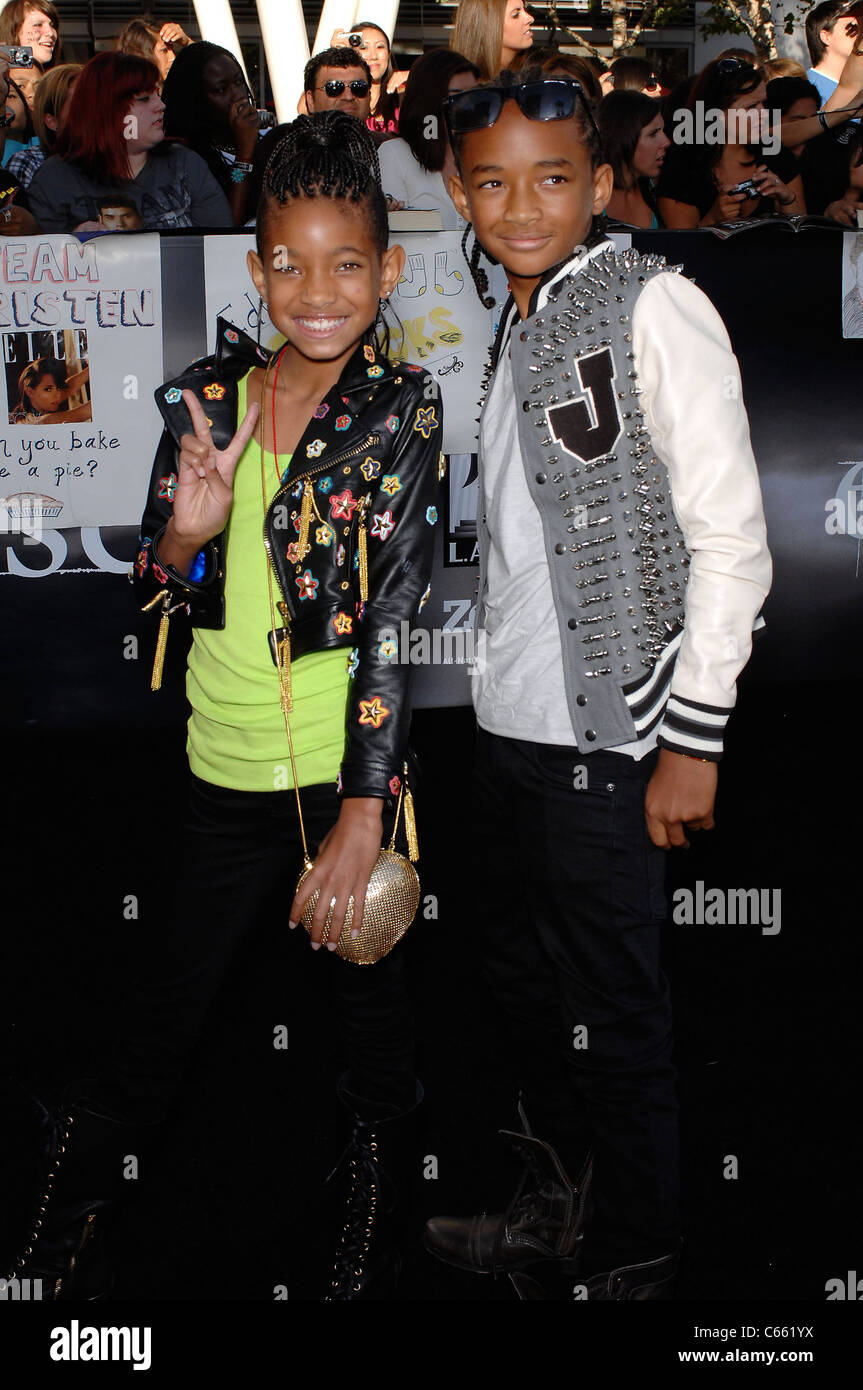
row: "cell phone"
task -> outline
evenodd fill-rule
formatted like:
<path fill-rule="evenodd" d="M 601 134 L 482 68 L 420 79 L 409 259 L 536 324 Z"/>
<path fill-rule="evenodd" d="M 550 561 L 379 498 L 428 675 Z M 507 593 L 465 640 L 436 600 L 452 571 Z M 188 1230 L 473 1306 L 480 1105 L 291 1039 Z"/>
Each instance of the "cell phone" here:
<path fill-rule="evenodd" d="M 353 47 L 360 47 L 363 42 L 363 36 L 361 32 L 353 32 L 348 35 L 348 42 Z"/>
<path fill-rule="evenodd" d="M 0 58 L 5 59 L 11 67 L 28 68 L 34 65 L 31 47 L 13 46 L 0 44 Z"/>

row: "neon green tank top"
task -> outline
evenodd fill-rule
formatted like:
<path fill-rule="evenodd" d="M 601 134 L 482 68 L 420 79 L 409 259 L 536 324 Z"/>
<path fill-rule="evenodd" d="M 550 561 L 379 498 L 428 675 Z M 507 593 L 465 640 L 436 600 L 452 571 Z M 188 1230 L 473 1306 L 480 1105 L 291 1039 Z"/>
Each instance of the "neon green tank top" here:
<path fill-rule="evenodd" d="M 263 514 L 259 445 L 251 438 L 237 466 L 234 484 L 234 501 L 227 528 L 225 605 L 226 617 L 224 630 L 196 628 L 188 663 L 186 691 L 192 710 L 188 725 L 187 751 L 192 772 L 204 781 L 233 789 L 259 791 L 289 790 L 293 784 L 284 719 L 280 706 L 278 676 L 270 653 L 268 634 L 272 628 L 267 577 L 268 562 L 262 536 Z M 348 685 L 348 650 L 341 648 L 305 654 L 292 665 L 293 710 L 291 723 L 299 786 L 336 782 L 343 753 Z M 274 454 L 265 453 L 269 502 L 278 487 Z M 248 376 L 239 383 L 238 422 L 245 417 Z M 277 581 L 273 579 L 275 599 L 279 597 Z M 290 455 L 279 459 L 287 467 Z"/>

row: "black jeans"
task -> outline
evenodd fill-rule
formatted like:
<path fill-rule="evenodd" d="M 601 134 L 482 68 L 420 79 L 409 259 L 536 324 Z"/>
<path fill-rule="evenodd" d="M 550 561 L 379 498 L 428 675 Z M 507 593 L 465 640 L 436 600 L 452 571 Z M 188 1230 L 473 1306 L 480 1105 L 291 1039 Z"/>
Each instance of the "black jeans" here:
<path fill-rule="evenodd" d="M 92 1097 L 114 1111 L 141 1122 L 163 1119 L 178 1083 L 179 1071 L 202 1030 L 207 1010 L 226 974 L 237 947 L 274 887 L 281 883 L 284 925 L 303 860 L 294 790 L 261 793 L 229 790 L 192 777 L 182 849 L 178 856 L 175 898 L 151 957 L 141 963 L 142 978 L 130 1002 L 127 1023 Z M 415 1104 L 413 1025 L 399 948 L 378 963 L 358 967 L 323 949 L 320 954 L 332 976 L 332 993 L 349 1069 L 342 1081 L 352 1096 L 368 1103 L 371 1115 L 404 1111 Z M 340 803 L 334 785 L 301 788 L 304 823 L 311 854 L 338 818 Z M 384 810 L 384 835 L 390 833 L 392 817 Z M 296 931 L 308 941 L 301 925 Z"/>
<path fill-rule="evenodd" d="M 590 1147 L 594 1152 L 594 1214 L 585 1237 L 585 1254 L 600 1265 L 655 1258 L 674 1249 L 679 1236 L 677 1106 L 671 1052 L 671 1011 L 667 983 L 659 967 L 660 928 L 665 917 L 664 854 L 648 838 L 644 815 L 644 790 L 657 761 L 655 752 L 639 762 L 619 753 L 532 744 L 477 731 L 474 825 L 480 854 L 479 892 L 484 929 L 483 972 L 494 997 L 505 1012 L 529 1122 L 535 1134 L 553 1144 L 574 1180 Z"/>

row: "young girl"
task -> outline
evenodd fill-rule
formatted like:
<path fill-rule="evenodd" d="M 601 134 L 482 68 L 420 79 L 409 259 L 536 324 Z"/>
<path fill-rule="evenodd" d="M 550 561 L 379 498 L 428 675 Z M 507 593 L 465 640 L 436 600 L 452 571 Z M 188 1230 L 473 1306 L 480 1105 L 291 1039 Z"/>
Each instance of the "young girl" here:
<path fill-rule="evenodd" d="M 91 418 L 91 407 L 89 401 L 71 411 L 62 409 L 65 402 L 85 382 L 89 380 L 89 368 L 85 368 L 68 380 L 64 361 L 51 357 L 43 357 L 28 364 L 20 376 L 18 384 L 19 400 L 9 418 L 11 424 L 41 424 L 73 422 Z"/>
<path fill-rule="evenodd" d="M 368 880 L 399 797 L 409 724 L 409 664 L 393 661 L 387 634 L 418 613 L 429 585 L 439 485 L 441 409 L 434 378 L 386 359 L 374 342 L 380 307 L 402 274 L 404 251 L 390 247 L 383 194 L 372 177 L 373 139 L 358 122 L 336 111 L 294 121 L 266 169 L 250 272 L 285 343 L 271 356 L 221 319 L 216 352 L 158 390 L 157 400 L 167 426 L 155 462 L 133 578 L 142 609 L 161 613 L 162 631 L 187 608 L 195 631 L 188 671 L 190 790 L 182 862 L 168 930 L 151 954 L 151 979 L 140 991 L 109 1071 L 57 1120 L 58 1143 L 74 1117 L 69 1147 L 79 1167 L 82 1144 L 119 1157 L 130 1142 L 123 1123 L 153 1123 L 164 1117 L 179 1070 L 234 954 L 267 897 L 278 885 L 286 926 L 295 927 L 311 894 L 320 893 L 309 936 L 298 931 L 293 949 L 307 941 L 327 962 L 348 1064 L 337 1089 L 352 1126 L 346 1155 L 352 1176 L 328 1299 L 360 1298 L 391 1269 L 396 1205 L 391 1145 L 400 1141 L 422 1094 L 414 1073 L 412 1028 L 399 948 L 372 965 L 355 966 L 335 953 L 342 931 L 357 935 Z M 50 1228 L 51 1277 L 65 1279 L 75 1240 L 57 1246 L 56 1229 L 70 1208 L 91 1219 L 108 1192 L 86 1177 L 62 1197 Z M 296 764 L 303 820 L 315 869 L 295 893 L 303 853 L 291 764 Z M 291 756 L 283 707 L 290 707 Z"/>
<path fill-rule="evenodd" d="M 559 1274 L 563 1298 L 645 1300 L 669 1294 L 679 1249 L 677 1119 L 668 988 L 659 966 L 660 928 L 665 914 L 663 849 L 686 843 L 685 827 L 710 829 L 724 729 L 771 574 L 758 479 L 736 364 L 724 326 L 706 296 L 657 258 L 617 252 L 595 225 L 612 191 L 612 170 L 601 158 L 598 129 L 578 83 L 528 70 L 447 99 L 445 109 L 459 171 L 449 190 L 485 252 L 504 266 L 512 292 L 501 318 L 479 437 L 479 582 L 476 623 L 485 652 L 472 689 L 478 724 L 472 865 L 486 937 L 483 972 L 512 1029 L 527 1087 L 522 1133 L 508 1136 L 526 1170 L 508 1211 L 476 1218 L 436 1218 L 427 1227 L 426 1245 L 440 1258 L 467 1270 L 509 1273 L 522 1298 L 545 1298 Z"/>

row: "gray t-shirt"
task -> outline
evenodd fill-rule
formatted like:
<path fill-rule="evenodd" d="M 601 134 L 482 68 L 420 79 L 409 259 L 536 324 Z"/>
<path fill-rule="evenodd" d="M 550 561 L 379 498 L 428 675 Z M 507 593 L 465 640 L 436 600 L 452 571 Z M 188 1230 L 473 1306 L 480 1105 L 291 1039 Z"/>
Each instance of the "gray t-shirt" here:
<path fill-rule="evenodd" d="M 227 199 L 202 157 L 182 145 L 171 143 L 152 152 L 135 180 L 95 181 L 78 167 L 57 156 L 50 157 L 35 174 L 28 190 L 28 207 L 44 232 L 71 232 L 84 221 L 99 221 L 99 202 L 107 195 L 121 195 L 131 198 L 139 209 L 144 229 L 157 230 L 188 227 L 232 227 L 233 219 Z"/>

